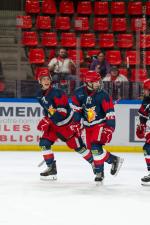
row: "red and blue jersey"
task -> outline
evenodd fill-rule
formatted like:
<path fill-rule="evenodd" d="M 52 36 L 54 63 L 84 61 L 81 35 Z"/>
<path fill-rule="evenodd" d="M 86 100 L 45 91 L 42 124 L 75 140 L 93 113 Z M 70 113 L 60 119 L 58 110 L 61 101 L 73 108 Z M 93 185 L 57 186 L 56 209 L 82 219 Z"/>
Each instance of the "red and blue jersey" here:
<path fill-rule="evenodd" d="M 76 90 L 73 97 L 72 98 L 72 107 L 78 116 L 79 121 L 82 117 L 83 123 L 85 127 L 90 127 L 97 124 L 103 124 L 113 129 L 114 131 L 115 127 L 115 118 L 114 105 L 112 99 L 105 90 L 101 89 L 96 91 L 89 91 L 86 86 L 82 86 Z"/>
<path fill-rule="evenodd" d="M 55 124 L 58 126 L 61 126 L 66 124 L 71 120 L 73 116 L 73 112 L 70 106 L 68 101 L 68 97 L 66 95 L 62 90 L 54 88 L 55 87 L 50 87 L 48 90 L 44 91 L 42 90 L 38 93 L 37 98 L 41 106 L 43 107 L 45 116 L 48 116 L 53 122 Z"/>
<path fill-rule="evenodd" d="M 139 118 L 141 123 L 146 123 L 149 118 L 150 112 L 150 97 L 144 97 L 143 101 L 142 102 L 141 106 L 138 112 L 139 112 Z"/>

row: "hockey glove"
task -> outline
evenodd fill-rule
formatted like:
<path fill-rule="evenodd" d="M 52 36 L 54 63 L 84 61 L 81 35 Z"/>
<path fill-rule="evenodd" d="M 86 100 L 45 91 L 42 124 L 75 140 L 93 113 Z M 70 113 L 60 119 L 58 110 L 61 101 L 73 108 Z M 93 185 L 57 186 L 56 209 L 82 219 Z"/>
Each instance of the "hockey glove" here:
<path fill-rule="evenodd" d="M 145 136 L 146 128 L 146 124 L 139 124 L 138 126 L 137 124 L 136 133 L 136 134 L 139 139 L 143 139 Z"/>
<path fill-rule="evenodd" d="M 37 129 L 40 131 L 48 131 L 52 122 L 51 121 L 48 117 L 45 117 L 41 120 L 40 120 L 37 126 Z"/>
<path fill-rule="evenodd" d="M 104 127 L 102 131 L 101 136 L 100 143 L 103 145 L 110 142 L 112 138 L 113 129 L 106 127 Z"/>

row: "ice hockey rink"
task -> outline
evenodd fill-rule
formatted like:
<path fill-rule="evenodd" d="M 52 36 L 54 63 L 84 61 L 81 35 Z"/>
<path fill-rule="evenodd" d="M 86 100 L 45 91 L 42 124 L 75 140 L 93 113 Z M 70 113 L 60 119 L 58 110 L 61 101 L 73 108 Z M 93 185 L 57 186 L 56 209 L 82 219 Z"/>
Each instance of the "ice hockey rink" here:
<path fill-rule="evenodd" d="M 149 224 L 150 196 L 150 187 L 143 187 L 140 183 L 140 178 L 147 173 L 146 172 L 144 158 L 142 153 L 115 153 L 118 155 L 123 156 L 125 160 L 121 170 L 117 177 L 112 177 L 109 172 L 110 168 L 109 164 L 105 165 L 105 180 L 103 185 L 98 185 L 93 181 L 94 177 L 90 166 L 77 153 L 71 152 L 55 152 L 57 162 L 58 172 L 58 181 L 41 181 L 39 178 L 39 174 L 45 167 L 38 168 L 37 165 L 42 159 L 40 152 L 0 152 L 0 224 L 4 225 L 83 225 L 112 224 L 116 225 L 133 224 Z"/>

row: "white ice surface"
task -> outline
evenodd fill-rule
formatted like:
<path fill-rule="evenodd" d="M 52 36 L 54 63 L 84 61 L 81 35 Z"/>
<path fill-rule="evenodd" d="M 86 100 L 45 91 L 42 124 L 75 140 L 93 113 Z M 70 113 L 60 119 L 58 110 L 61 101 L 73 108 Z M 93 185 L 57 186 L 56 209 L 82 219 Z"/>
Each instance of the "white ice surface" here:
<path fill-rule="evenodd" d="M 147 174 L 143 154 L 116 153 L 117 155 L 121 155 L 125 159 L 124 164 L 119 174 L 115 178 L 109 174 L 110 168 L 109 164 L 105 166 L 105 181 L 103 186 L 97 186 L 94 181 L 94 177 L 90 166 L 76 153 L 55 153 L 58 170 L 58 181 L 40 181 L 39 176 L 40 171 L 44 170 L 44 166 L 38 169 L 37 165 L 42 159 L 40 152 L 0 152 L 0 225 L 102 225 L 106 224 L 115 225 L 137 225 L 150 224 L 149 216 L 150 210 L 150 187 L 143 187 L 140 183 L 140 178 Z"/>

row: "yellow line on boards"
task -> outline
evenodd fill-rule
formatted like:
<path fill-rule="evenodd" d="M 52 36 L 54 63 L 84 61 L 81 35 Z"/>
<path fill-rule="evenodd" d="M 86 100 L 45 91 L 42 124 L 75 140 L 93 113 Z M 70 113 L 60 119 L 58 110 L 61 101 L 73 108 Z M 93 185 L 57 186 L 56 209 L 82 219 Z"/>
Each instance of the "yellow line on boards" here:
<path fill-rule="evenodd" d="M 0 151 L 40 151 L 40 148 L 38 146 L 32 145 L 27 145 L 29 146 L 25 145 L 0 145 Z M 142 147 L 140 146 L 105 146 L 104 148 L 109 151 L 112 152 L 143 152 Z M 55 145 L 51 148 L 55 151 L 62 152 L 73 152 L 74 150 L 69 148 L 69 147 L 61 145 L 56 145 L 55 147 Z"/>

